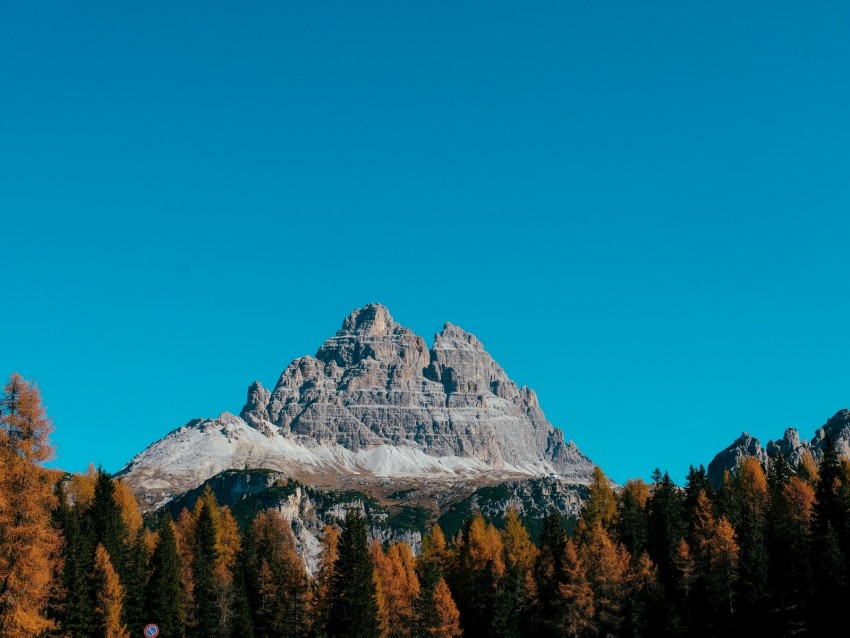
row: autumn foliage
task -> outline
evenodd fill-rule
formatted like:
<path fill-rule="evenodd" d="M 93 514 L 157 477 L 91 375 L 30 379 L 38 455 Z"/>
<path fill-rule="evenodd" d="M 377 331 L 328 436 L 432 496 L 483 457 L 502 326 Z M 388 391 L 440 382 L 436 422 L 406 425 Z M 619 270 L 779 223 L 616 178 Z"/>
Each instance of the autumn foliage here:
<path fill-rule="evenodd" d="M 828 442 L 820 460 L 805 454 L 794 468 L 782 457 L 765 465 L 745 457 L 716 490 L 702 468 L 691 468 L 683 488 L 657 470 L 650 484 L 635 480 L 618 489 L 596 468 L 573 536 L 568 536 L 559 513 L 548 512 L 538 539 L 528 534 L 527 512 L 509 507 L 498 524 L 476 512 L 452 539 L 435 523 L 414 550 L 407 543 L 382 541 L 356 506 L 340 521 L 317 532 L 320 542 L 310 574 L 300 551 L 303 538 L 279 510 L 270 509 L 240 524 L 209 488 L 173 520 L 169 512 L 143 519 L 130 488 L 99 469 L 69 476 L 42 467 L 52 454 L 49 438 L 51 427 L 36 387 L 14 374 L 5 387 L 0 405 L 0 638 L 124 638 L 140 634 L 146 622 L 158 622 L 163 636 L 237 638 L 458 638 L 531 636 L 538 638 L 789 636 L 845 636 L 843 605 L 850 593 L 850 464 Z"/>

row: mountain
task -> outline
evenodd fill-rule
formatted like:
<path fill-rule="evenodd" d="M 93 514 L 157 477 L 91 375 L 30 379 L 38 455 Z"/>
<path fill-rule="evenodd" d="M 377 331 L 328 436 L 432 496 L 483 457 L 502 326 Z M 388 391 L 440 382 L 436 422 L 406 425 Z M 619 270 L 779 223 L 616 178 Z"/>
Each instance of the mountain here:
<path fill-rule="evenodd" d="M 226 470 L 267 469 L 314 487 L 335 488 L 352 486 L 478 481 L 488 483 L 549 475 L 578 486 L 589 482 L 593 464 L 545 418 L 534 391 L 513 382 L 473 335 L 447 322 L 429 349 L 423 339 L 395 321 L 384 306 L 372 303 L 351 313 L 334 336 L 326 340 L 314 356 L 303 356 L 288 364 L 271 392 L 256 381 L 249 387 L 246 403 L 238 416 L 226 412 L 213 419 L 196 419 L 168 434 L 135 457 L 118 473 L 149 507 L 157 507 Z"/>
<path fill-rule="evenodd" d="M 556 477 L 527 478 L 488 485 L 476 485 L 473 480 L 451 485 L 442 484 L 439 490 L 427 485 L 391 491 L 346 489 L 324 489 L 304 484 L 270 470 L 226 470 L 165 504 L 176 519 L 183 508 L 191 510 L 207 486 L 215 493 L 220 504 L 229 506 L 241 525 L 251 521 L 260 512 L 272 508 L 281 512 L 290 523 L 297 549 L 309 573 L 314 573 L 319 563 L 323 526 L 340 524 L 349 509 L 356 509 L 366 519 L 370 538 L 382 542 L 404 541 L 418 554 L 423 537 L 436 521 L 450 538 L 460 531 L 467 518 L 477 510 L 498 525 L 503 523 L 506 509 L 511 506 L 519 513 L 534 540 L 538 539 L 546 514 L 553 508 L 565 517 L 569 525 L 573 525 L 588 491 L 582 486 L 568 484 Z"/>
<path fill-rule="evenodd" d="M 761 442 L 745 432 L 726 448 L 717 454 L 708 466 L 708 475 L 714 486 L 718 488 L 722 486 L 724 472 L 733 470 L 744 456 L 754 456 L 764 463 L 782 453 L 792 466 L 796 466 L 804 452 L 809 451 L 816 461 L 821 458 L 827 437 L 831 438 L 839 454 L 850 458 L 850 410 L 844 409 L 839 411 L 823 425 L 817 429 L 811 441 L 801 440 L 799 433 L 794 427 L 786 429 L 782 438 L 775 441 L 769 441 L 766 446 L 762 446 Z"/>

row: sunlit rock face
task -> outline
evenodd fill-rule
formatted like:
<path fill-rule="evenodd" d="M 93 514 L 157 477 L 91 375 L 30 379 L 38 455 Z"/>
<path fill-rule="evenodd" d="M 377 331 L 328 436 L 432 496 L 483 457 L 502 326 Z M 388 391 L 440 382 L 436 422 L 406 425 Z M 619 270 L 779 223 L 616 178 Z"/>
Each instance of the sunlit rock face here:
<path fill-rule="evenodd" d="M 842 409 L 815 430 L 815 434 L 811 441 L 801 440 L 798 430 L 794 428 L 786 429 L 781 439 L 770 441 L 763 448 L 759 440 L 745 433 L 724 450 L 718 453 L 708 466 L 708 475 L 715 487 L 720 488 L 723 483 L 723 476 L 726 471 L 733 472 L 741 459 L 747 456 L 756 457 L 762 464 L 767 464 L 782 455 L 792 467 L 796 467 L 804 453 L 809 452 L 816 461 L 822 457 L 828 439 L 832 441 L 838 454 L 843 457 L 850 459 L 850 410 Z"/>
<path fill-rule="evenodd" d="M 303 356 L 288 364 L 271 392 L 257 382 L 249 386 L 247 400 L 239 416 L 223 413 L 218 419 L 193 421 L 150 446 L 121 471 L 128 481 L 153 499 L 194 487 L 221 470 L 263 467 L 300 475 L 313 473 L 324 475 L 421 476 L 429 479 L 469 477 L 491 472 L 529 476 L 555 475 L 577 483 L 587 483 L 593 465 L 543 414 L 534 391 L 513 382 L 473 335 L 447 322 L 429 349 L 424 340 L 394 320 L 385 306 L 370 304 L 351 313 L 334 336 L 325 341 L 314 356 Z"/>

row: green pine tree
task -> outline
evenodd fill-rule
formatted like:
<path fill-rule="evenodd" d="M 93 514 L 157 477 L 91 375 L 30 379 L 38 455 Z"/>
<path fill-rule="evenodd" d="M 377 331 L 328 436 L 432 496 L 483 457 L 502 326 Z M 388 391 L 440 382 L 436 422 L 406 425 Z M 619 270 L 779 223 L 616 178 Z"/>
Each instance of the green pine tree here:
<path fill-rule="evenodd" d="M 128 559 L 128 531 L 121 514 L 121 509 L 115 498 L 115 489 L 113 480 L 110 475 L 102 470 L 98 469 L 95 482 L 94 497 L 88 513 L 91 521 L 95 536 L 95 547 L 98 542 L 103 545 L 109 555 L 112 565 L 122 581 L 126 578 L 126 571 Z"/>
<path fill-rule="evenodd" d="M 147 622 L 144 615 L 145 597 L 148 575 L 148 563 L 149 557 L 144 535 L 144 528 L 139 528 L 133 542 L 128 551 L 125 581 L 124 621 L 132 635 L 142 631 Z"/>
<path fill-rule="evenodd" d="M 192 573 L 194 589 L 195 607 L 196 635 L 200 638 L 206 638 L 217 635 L 219 628 L 219 614 L 214 593 L 214 569 L 218 555 L 216 540 L 216 530 L 214 518 L 210 503 L 205 501 L 201 508 L 195 528 L 195 543 L 192 564 Z"/>
<path fill-rule="evenodd" d="M 159 522 L 159 537 L 150 561 L 150 577 L 146 590 L 144 623 L 153 622 L 160 627 L 161 635 L 182 638 L 185 634 L 185 617 L 183 605 L 183 592 L 180 580 L 180 569 L 176 541 L 171 514 L 166 508 Z"/>
<path fill-rule="evenodd" d="M 373 565 L 368 550 L 365 520 L 355 510 L 349 510 L 345 518 L 339 543 L 339 556 L 334 567 L 331 592 L 331 607 L 327 633 L 332 638 L 375 638 L 379 637 L 378 609 L 376 597 L 376 587 L 373 574 Z"/>

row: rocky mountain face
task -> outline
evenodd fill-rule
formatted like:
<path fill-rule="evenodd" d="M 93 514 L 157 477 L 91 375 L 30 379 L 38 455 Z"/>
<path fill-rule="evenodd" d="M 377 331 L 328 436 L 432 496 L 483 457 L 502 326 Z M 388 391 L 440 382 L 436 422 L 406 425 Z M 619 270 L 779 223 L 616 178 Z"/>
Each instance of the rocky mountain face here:
<path fill-rule="evenodd" d="M 765 447 L 756 438 L 744 433 L 729 446 L 717 454 L 708 466 L 708 475 L 715 487 L 722 486 L 724 472 L 733 470 L 744 456 L 754 456 L 764 463 L 782 454 L 792 466 L 796 466 L 804 452 L 808 451 L 817 460 L 821 458 L 827 437 L 831 439 L 840 455 L 850 457 L 850 410 L 845 409 L 839 411 L 823 425 L 816 429 L 814 436 L 810 441 L 801 440 L 799 433 L 794 427 L 786 429 L 782 438 L 775 441 L 769 441 Z"/>
<path fill-rule="evenodd" d="M 300 357 L 288 365 L 271 391 L 256 382 L 250 386 L 246 403 L 239 416 L 223 412 L 218 418 L 194 420 L 146 448 L 119 473 L 151 508 L 199 486 L 204 481 L 228 469 L 266 468 L 313 486 L 340 487 L 356 482 L 377 484 L 400 480 L 439 481 L 512 479 L 554 476 L 573 484 L 586 484 L 592 471 L 592 463 L 545 418 L 533 390 L 517 386 L 485 350 L 477 337 L 448 322 L 429 348 L 422 338 L 395 322 L 385 307 L 372 303 L 349 314 L 335 336 L 327 339 L 314 356 Z"/>
<path fill-rule="evenodd" d="M 503 519 L 508 506 L 514 508 L 523 519 L 533 538 L 538 536 L 545 516 L 552 507 L 569 521 L 574 522 L 586 493 L 586 487 L 569 484 L 555 477 L 530 478 L 487 485 L 478 485 L 469 481 L 415 486 L 392 491 L 376 489 L 323 489 L 303 484 L 280 473 L 267 470 L 227 470 L 164 505 L 177 517 L 184 507 L 190 510 L 208 485 L 215 493 L 220 504 L 229 506 L 240 523 L 251 521 L 261 511 L 276 509 L 290 522 L 297 550 L 309 572 L 313 573 L 319 565 L 322 532 L 325 525 L 339 525 L 349 509 L 357 510 L 366 518 L 369 537 L 382 543 L 404 541 L 418 554 L 424 534 L 437 522 L 448 536 L 454 537 L 472 513 L 478 510 L 498 525 Z"/>

